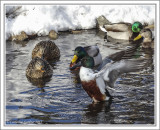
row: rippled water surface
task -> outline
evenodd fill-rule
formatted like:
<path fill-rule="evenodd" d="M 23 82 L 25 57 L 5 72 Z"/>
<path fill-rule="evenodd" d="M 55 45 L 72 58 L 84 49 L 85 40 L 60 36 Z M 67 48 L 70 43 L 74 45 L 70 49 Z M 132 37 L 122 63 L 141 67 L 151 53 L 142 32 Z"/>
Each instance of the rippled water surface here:
<path fill-rule="evenodd" d="M 88 31 L 85 31 L 81 34 L 76 34 L 62 33 L 55 42 L 59 48 L 61 52 L 60 60 L 52 64 L 54 71 L 53 75 L 50 79 L 36 80 L 27 79 L 25 73 L 26 68 L 31 59 L 31 52 L 35 45 L 42 40 L 50 40 L 46 37 L 42 37 L 26 42 L 19 43 L 11 42 L 6 42 L 6 90 L 5 88 L 6 96 L 6 124 L 154 124 L 154 72 L 153 65 L 149 66 L 148 68 L 138 72 L 125 74 L 121 75 L 116 81 L 114 90 L 110 90 L 110 94 L 114 97 L 113 101 L 94 104 L 90 98 L 82 88 L 78 74 L 78 73 L 69 71 L 69 63 L 72 58 L 75 47 L 80 45 L 82 46 L 98 44 L 103 57 L 125 48 L 129 45 L 122 46 L 118 44 L 115 45 L 110 43 L 104 44 L 103 37 L 97 34 L 95 30 Z M 150 49 L 145 52 L 136 52 L 144 57 L 151 56 Z"/>

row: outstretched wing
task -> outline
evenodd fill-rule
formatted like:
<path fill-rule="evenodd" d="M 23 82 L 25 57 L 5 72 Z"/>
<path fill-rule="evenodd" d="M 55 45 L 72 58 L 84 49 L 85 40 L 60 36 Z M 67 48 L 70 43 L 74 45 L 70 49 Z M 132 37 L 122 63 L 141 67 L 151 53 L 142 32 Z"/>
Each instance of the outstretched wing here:
<path fill-rule="evenodd" d="M 97 68 L 98 71 L 102 69 L 104 66 L 112 61 L 118 61 L 124 59 L 129 59 L 133 57 L 134 56 L 137 49 L 140 45 L 141 44 L 134 44 L 133 46 L 125 50 L 118 52 L 115 53 L 108 56 L 104 58 L 102 62 Z"/>
<path fill-rule="evenodd" d="M 110 87 L 114 87 L 114 84 L 116 80 L 121 74 L 131 72 L 139 71 L 139 70 L 144 68 L 150 60 L 140 59 L 138 60 L 122 60 L 109 65 L 106 68 L 106 66 L 99 72 L 99 76 L 101 73 L 103 76 L 104 81 L 108 82 L 107 83 Z"/>

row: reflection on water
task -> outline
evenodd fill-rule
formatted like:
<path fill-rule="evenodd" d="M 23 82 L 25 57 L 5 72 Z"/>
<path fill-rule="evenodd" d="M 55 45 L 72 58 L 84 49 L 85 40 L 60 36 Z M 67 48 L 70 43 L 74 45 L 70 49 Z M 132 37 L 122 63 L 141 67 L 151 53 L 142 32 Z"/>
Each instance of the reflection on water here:
<path fill-rule="evenodd" d="M 61 52 L 61 56 L 59 60 L 50 63 L 53 68 L 53 75 L 48 78 L 38 80 L 27 78 L 25 72 L 27 66 L 31 59 L 31 54 L 32 50 L 37 43 L 42 40 L 50 40 L 46 37 L 42 37 L 22 43 L 8 42 L 6 44 L 6 124 L 154 124 L 154 64 L 152 63 L 148 68 L 138 72 L 124 74 L 117 79 L 114 90 L 109 90 L 114 99 L 110 102 L 92 103 L 91 99 L 83 89 L 81 85 L 80 79 L 77 71 L 70 71 L 69 68 L 70 61 L 73 56 L 73 51 L 76 46 L 80 46 L 93 45 L 97 44 L 101 51 L 103 58 L 120 50 L 128 46 L 128 44 L 121 45 L 116 43 L 105 43 L 102 36 L 96 33 L 94 29 L 89 31 L 85 31 L 81 34 L 74 34 L 62 33 L 55 42 Z M 140 57 L 153 58 L 153 51 L 144 49 L 139 49 L 135 57 Z"/>
<path fill-rule="evenodd" d="M 85 113 L 83 116 L 82 120 L 82 124 L 83 122 L 89 124 L 98 124 L 96 123 L 103 124 L 111 124 L 111 120 L 114 118 L 114 114 L 113 116 L 111 112 L 110 114 L 110 109 L 112 101 L 108 101 L 110 102 L 102 102 L 89 104 L 85 110 L 84 109 Z"/>

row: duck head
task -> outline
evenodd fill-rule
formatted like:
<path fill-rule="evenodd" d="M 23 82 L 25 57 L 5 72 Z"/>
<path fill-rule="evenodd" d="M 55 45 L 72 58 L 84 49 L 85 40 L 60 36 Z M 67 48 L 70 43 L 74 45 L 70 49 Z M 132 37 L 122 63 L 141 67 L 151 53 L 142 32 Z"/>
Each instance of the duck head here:
<path fill-rule="evenodd" d="M 134 37 L 134 41 L 138 40 L 143 37 L 143 42 L 151 42 L 152 40 L 152 33 L 150 29 L 144 29 L 140 31 L 139 35 L 135 38 Z"/>
<path fill-rule="evenodd" d="M 45 66 L 42 60 L 38 60 L 40 59 L 38 57 L 37 60 L 34 65 L 35 70 L 39 71 L 40 73 L 44 73 L 45 71 Z"/>
<path fill-rule="evenodd" d="M 80 46 L 76 47 L 76 49 L 74 51 L 74 56 L 72 60 L 71 61 L 70 65 L 70 69 L 72 69 L 72 70 L 76 68 L 76 67 L 80 67 L 81 65 L 80 61 L 81 61 L 82 58 L 88 55 L 84 48 Z"/>
<path fill-rule="evenodd" d="M 38 57 L 44 59 L 45 59 L 46 50 L 45 52 L 46 47 L 42 46 L 41 47 L 37 46 L 40 48 L 34 49 L 34 51 L 32 51 L 32 59 L 36 57 Z"/>
<path fill-rule="evenodd" d="M 81 62 L 82 66 L 88 68 L 92 69 L 94 66 L 94 61 L 93 57 L 87 56 L 85 56 L 82 60 Z"/>
<path fill-rule="evenodd" d="M 143 25 L 139 22 L 134 22 L 132 26 L 132 30 L 134 33 L 138 33 L 143 29 Z"/>

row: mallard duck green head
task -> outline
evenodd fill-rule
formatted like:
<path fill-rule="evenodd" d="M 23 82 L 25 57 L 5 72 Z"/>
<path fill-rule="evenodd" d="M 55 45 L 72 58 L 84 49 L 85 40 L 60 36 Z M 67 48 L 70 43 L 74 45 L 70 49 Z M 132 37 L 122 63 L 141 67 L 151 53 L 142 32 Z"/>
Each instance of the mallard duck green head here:
<path fill-rule="evenodd" d="M 142 24 L 139 22 L 134 22 L 132 26 L 132 31 L 136 33 L 140 32 L 143 28 Z"/>
<path fill-rule="evenodd" d="M 87 53 L 83 47 L 80 46 L 76 47 L 76 48 L 74 52 L 74 56 L 71 62 L 72 63 L 76 63 L 82 59 L 83 57 L 87 56 Z"/>
<path fill-rule="evenodd" d="M 143 39 L 143 42 L 151 42 L 152 40 L 152 33 L 150 29 L 144 29 L 140 31 L 139 35 L 135 38 L 134 37 L 134 41 L 138 40 L 143 37 L 144 41 Z"/>
<path fill-rule="evenodd" d="M 81 62 L 83 67 L 89 68 L 93 68 L 94 66 L 94 59 L 93 58 L 89 56 L 85 56 L 82 60 Z"/>

